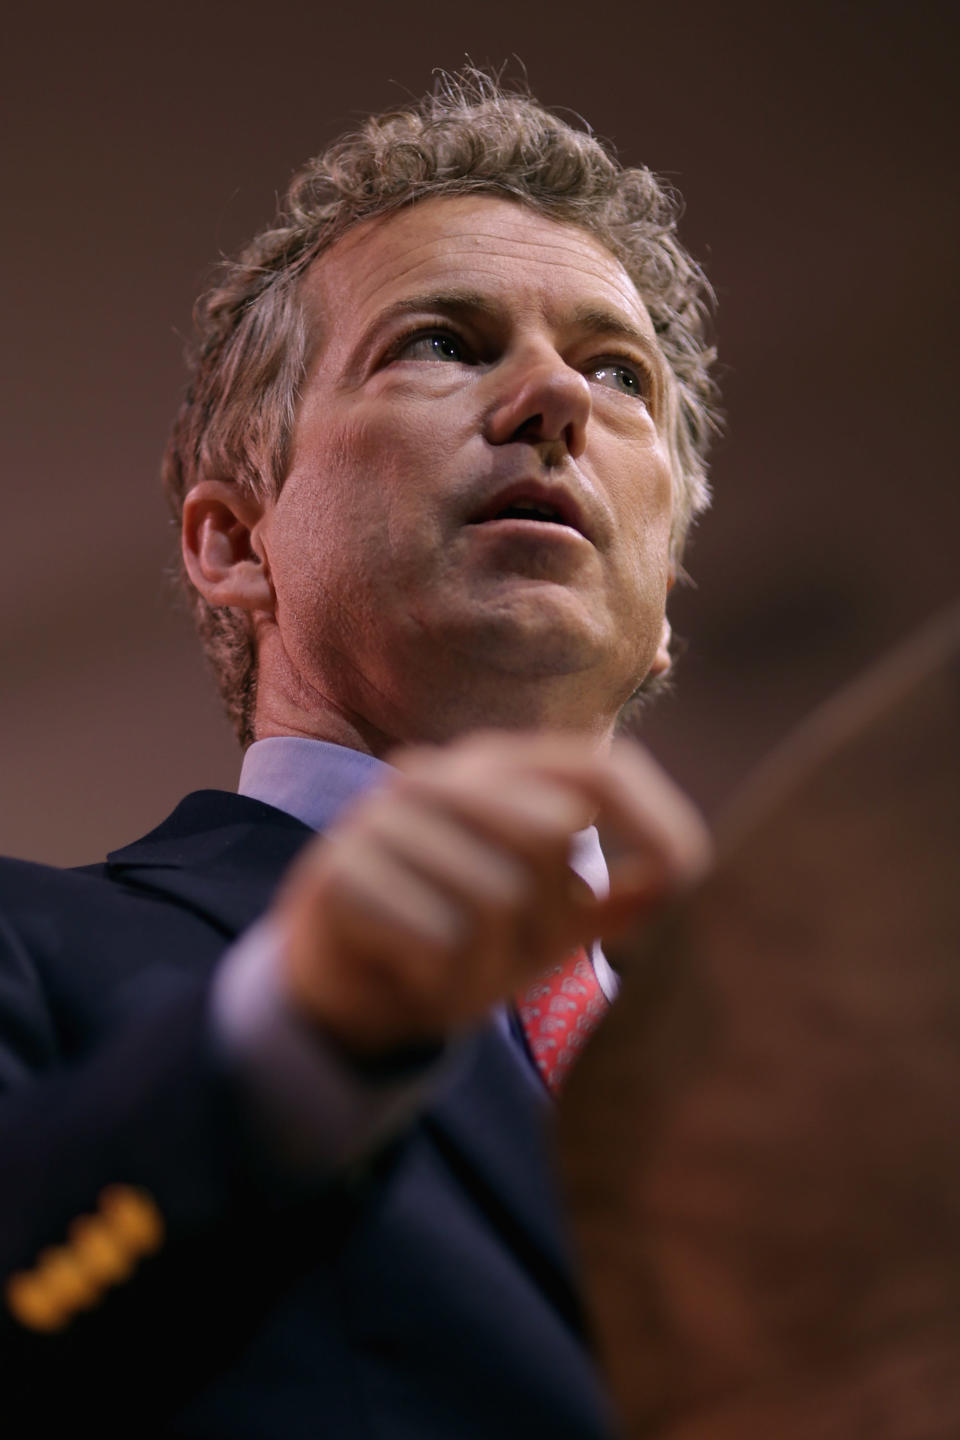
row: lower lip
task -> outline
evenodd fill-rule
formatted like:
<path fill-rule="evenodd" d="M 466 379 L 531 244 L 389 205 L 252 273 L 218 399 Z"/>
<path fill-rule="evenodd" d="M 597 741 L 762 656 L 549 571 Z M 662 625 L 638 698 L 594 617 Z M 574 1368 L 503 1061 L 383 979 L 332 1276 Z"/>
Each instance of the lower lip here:
<path fill-rule="evenodd" d="M 589 543 L 581 532 L 568 525 L 541 520 L 511 517 L 476 523 L 470 528 L 493 535 L 508 537 L 524 537 L 537 541 Z"/>

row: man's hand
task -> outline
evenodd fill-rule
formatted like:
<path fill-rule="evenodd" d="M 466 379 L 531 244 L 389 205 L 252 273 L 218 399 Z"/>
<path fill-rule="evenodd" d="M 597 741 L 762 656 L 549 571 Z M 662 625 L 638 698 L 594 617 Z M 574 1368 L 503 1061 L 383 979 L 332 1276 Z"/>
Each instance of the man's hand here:
<path fill-rule="evenodd" d="M 329 833 L 310 846 L 291 873 L 276 906 L 286 937 L 286 979 L 294 1005 L 347 1050 L 369 1057 L 428 1038 L 440 1038 L 481 1018 L 491 1005 L 523 989 L 539 972 L 578 945 L 642 915 L 694 880 L 707 865 L 710 849 L 705 826 L 690 803 L 639 746 L 620 741 L 602 758 L 583 737 L 481 733 L 443 749 L 419 748 L 396 753 L 397 778 L 358 802 Z M 572 835 L 597 819 L 614 830 L 623 854 L 611 868 L 611 894 L 599 902 L 567 865 Z"/>

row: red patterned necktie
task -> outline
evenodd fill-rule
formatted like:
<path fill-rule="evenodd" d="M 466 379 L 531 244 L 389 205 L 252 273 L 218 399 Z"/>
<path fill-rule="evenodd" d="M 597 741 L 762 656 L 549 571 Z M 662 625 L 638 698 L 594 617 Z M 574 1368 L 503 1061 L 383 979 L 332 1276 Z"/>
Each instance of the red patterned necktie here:
<path fill-rule="evenodd" d="M 580 948 L 564 961 L 548 969 L 518 1000 L 517 1007 L 530 1050 L 545 1084 L 553 1095 L 557 1095 L 567 1073 L 584 1044 L 606 1010 L 607 1003 L 586 950 Z"/>

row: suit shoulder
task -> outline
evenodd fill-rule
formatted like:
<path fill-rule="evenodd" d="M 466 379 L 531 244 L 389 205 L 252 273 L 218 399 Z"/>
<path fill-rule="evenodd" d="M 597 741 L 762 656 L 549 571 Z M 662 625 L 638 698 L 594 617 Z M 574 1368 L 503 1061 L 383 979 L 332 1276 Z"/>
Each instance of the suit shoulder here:
<path fill-rule="evenodd" d="M 44 863 L 0 855 L 0 912 L 10 916 L 36 905 L 58 900 L 92 895 L 106 883 L 106 865 L 102 863 L 72 868 L 64 868 Z"/>
<path fill-rule="evenodd" d="M 0 927 L 14 930 L 32 948 L 48 951 L 58 933 L 69 932 L 75 937 L 102 922 L 112 927 L 128 913 L 142 926 L 149 910 L 159 918 L 172 909 L 170 895 L 137 883 L 135 861 L 141 852 L 158 851 L 158 860 L 167 861 L 186 850 L 193 861 L 202 856 L 208 833 L 236 813 L 233 803 L 239 798 L 228 792 L 205 791 L 186 796 L 166 819 L 144 836 L 107 854 L 103 859 L 76 866 L 66 867 L 0 855 Z"/>
<path fill-rule="evenodd" d="M 201 849 L 205 833 L 248 813 L 251 806 L 267 811 L 271 808 L 244 799 L 231 792 L 209 790 L 191 793 L 181 800 L 169 815 L 144 835 L 109 852 L 101 859 L 74 866 L 61 866 L 0 854 L 0 911 L 15 912 L 39 898 L 54 897 L 87 899 L 99 894 L 110 895 L 121 882 L 121 873 L 128 859 L 138 857 L 141 852 L 172 841 L 192 842 Z"/>

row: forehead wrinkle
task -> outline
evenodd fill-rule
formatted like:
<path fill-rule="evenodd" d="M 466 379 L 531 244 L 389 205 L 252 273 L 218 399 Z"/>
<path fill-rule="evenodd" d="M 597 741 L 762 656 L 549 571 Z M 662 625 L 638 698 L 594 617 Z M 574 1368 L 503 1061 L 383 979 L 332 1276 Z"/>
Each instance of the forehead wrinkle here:
<path fill-rule="evenodd" d="M 468 253 L 473 263 L 468 280 L 489 280 L 494 282 L 489 294 L 461 282 L 464 272 L 461 250 L 449 250 L 438 258 L 449 263 L 434 264 L 434 257 L 416 259 L 389 278 L 401 292 L 386 308 L 390 312 L 398 307 L 414 310 L 421 301 L 424 308 L 429 308 L 435 297 L 453 297 L 461 308 L 487 309 L 504 305 L 504 290 L 509 296 L 516 286 L 515 277 L 504 277 L 497 261 L 504 257 L 502 249 L 478 250 L 470 248 Z M 572 318 L 585 329 L 606 330 L 623 338 L 654 339 L 653 327 L 641 298 L 627 276 L 611 276 L 605 269 L 575 265 L 576 280 L 591 279 L 610 294 L 613 303 L 585 298 L 576 305 Z M 537 269 L 541 274 L 545 267 L 561 277 L 571 268 L 564 260 L 555 261 L 537 254 Z M 523 298 L 533 303 L 541 302 L 548 311 L 555 298 L 548 293 L 539 295 L 535 286 L 522 285 Z M 375 303 L 379 286 L 375 284 L 356 297 L 358 310 Z M 426 284 L 412 294 L 404 295 L 403 290 L 413 282 L 426 266 L 429 273 Z M 455 281 L 447 285 L 447 272 L 454 271 Z"/>
<path fill-rule="evenodd" d="M 460 238 L 466 243 L 459 247 L 436 240 L 432 242 L 443 246 L 439 259 L 467 256 L 471 258 L 484 257 L 499 260 L 515 260 L 535 264 L 538 270 L 545 266 L 559 271 L 574 270 L 579 275 L 586 274 L 619 293 L 632 305 L 642 301 L 630 277 L 618 259 L 584 233 L 585 247 L 518 238 L 514 241 L 506 241 L 502 236 L 480 232 L 473 232 Z M 510 243 L 516 244 L 516 252 L 511 252 Z M 479 241 L 489 242 L 488 246 L 475 243 Z"/>
<path fill-rule="evenodd" d="M 553 220 L 524 210 L 514 202 L 489 197 L 478 203 L 493 206 L 506 216 L 502 229 L 490 231 L 474 220 L 444 226 L 438 222 L 432 234 L 407 234 L 405 251 L 415 257 L 420 252 L 427 251 L 441 260 L 444 254 L 491 254 L 498 258 L 525 258 L 525 253 L 532 253 L 538 262 L 571 264 L 576 268 L 585 268 L 585 262 L 591 261 L 590 270 L 609 279 L 611 270 L 619 273 L 618 278 L 632 284 L 620 260 L 589 232 L 567 222 Z M 396 215 L 390 215 L 347 232 L 326 256 L 319 257 L 318 268 L 326 268 L 323 261 L 334 262 L 360 249 L 375 247 L 385 232 L 396 235 L 399 228 L 423 225 L 421 209 L 431 210 L 434 205 L 455 206 L 458 200 L 436 198 Z M 388 249 L 378 260 L 370 256 L 365 271 L 374 280 L 382 270 L 392 268 L 398 257 Z M 530 224 L 537 226 L 538 234 L 533 238 L 523 233 Z M 477 201 L 463 197 L 474 208 Z M 438 209 L 434 214 L 450 213 Z M 552 238 L 544 238 L 544 229 Z"/>

